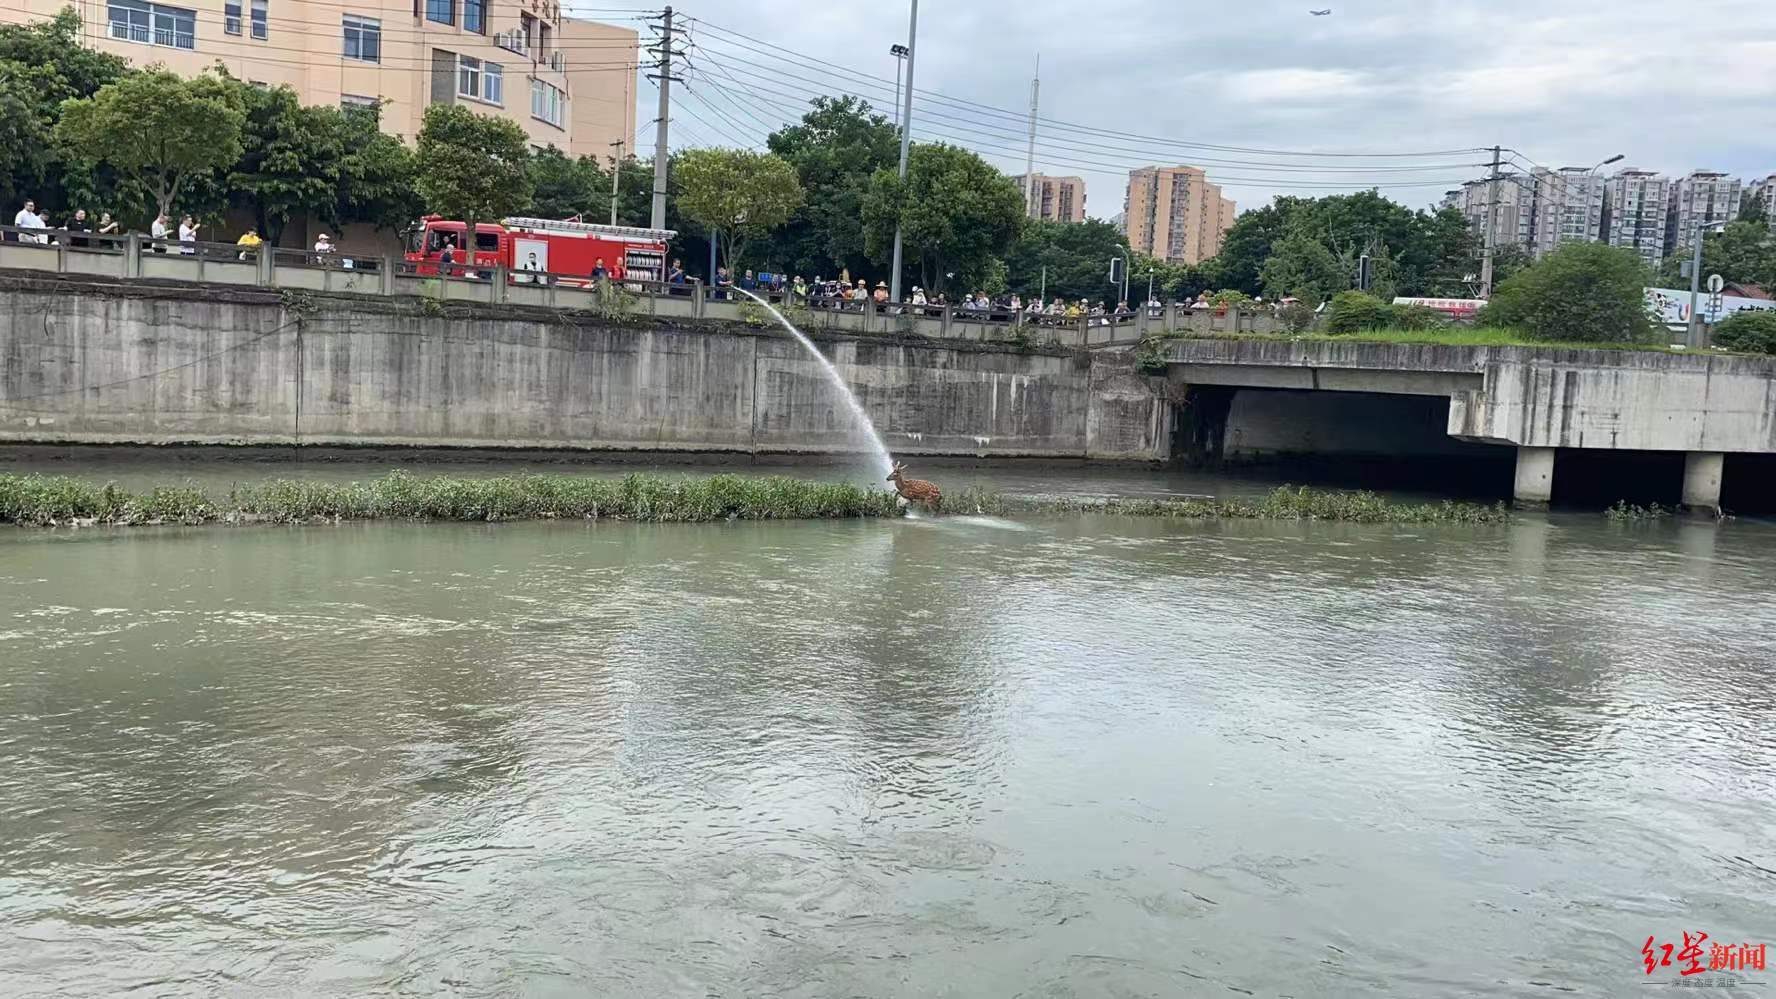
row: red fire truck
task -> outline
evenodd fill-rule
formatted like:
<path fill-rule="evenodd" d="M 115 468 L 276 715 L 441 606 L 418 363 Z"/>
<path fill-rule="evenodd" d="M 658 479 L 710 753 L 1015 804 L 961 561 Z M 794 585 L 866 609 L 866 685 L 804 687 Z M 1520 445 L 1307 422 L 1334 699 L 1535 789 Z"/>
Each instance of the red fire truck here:
<path fill-rule="evenodd" d="M 673 231 L 521 217 L 503 219 L 498 223 L 476 223 L 474 260 L 464 251 L 466 223 L 428 214 L 410 231 L 406 259 L 420 276 L 438 276 L 444 246 L 452 246 L 451 277 L 490 277 L 494 268 L 502 265 L 522 280 L 527 272 L 547 273 L 559 284 L 590 284 L 593 270 L 601 262 L 611 279 L 634 281 L 663 281 L 666 277 L 666 255 Z"/>

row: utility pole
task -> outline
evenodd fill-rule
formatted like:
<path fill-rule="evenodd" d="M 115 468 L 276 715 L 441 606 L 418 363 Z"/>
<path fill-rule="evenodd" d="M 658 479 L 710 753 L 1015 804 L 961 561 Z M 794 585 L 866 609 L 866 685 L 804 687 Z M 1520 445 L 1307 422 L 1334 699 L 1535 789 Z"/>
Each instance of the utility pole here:
<path fill-rule="evenodd" d="M 610 209 L 610 224 L 615 227 L 618 223 L 618 207 L 620 168 L 623 157 L 623 149 L 625 145 L 624 140 L 618 140 L 609 144 L 617 151 L 613 156 L 612 167 L 612 183 Z"/>
<path fill-rule="evenodd" d="M 649 78 L 657 81 L 659 90 L 658 116 L 655 149 L 654 178 L 650 227 L 657 230 L 665 228 L 666 202 L 668 187 L 670 88 L 671 82 L 684 82 L 672 75 L 672 58 L 675 53 L 672 46 L 675 33 L 681 33 L 682 29 L 674 29 L 674 13 L 671 6 L 666 6 L 661 14 L 662 25 L 655 29 L 661 34 L 658 42 L 648 50 L 659 56 L 656 74 L 649 74 Z"/>
<path fill-rule="evenodd" d="M 1499 200 L 1499 189 L 1502 148 L 1495 145 L 1492 150 L 1488 188 L 1488 202 L 1483 234 L 1483 252 L 1480 285 L 1480 298 L 1489 300 L 1493 289 L 1494 258 L 1496 247 L 1496 217 Z"/>
<path fill-rule="evenodd" d="M 898 173 L 904 196 L 904 183 L 908 170 L 916 49 L 916 32 L 918 0 L 911 0 L 911 7 L 906 62 L 906 84 L 903 99 L 902 125 Z M 897 303 L 902 301 L 901 294 L 903 250 L 903 225 L 897 220 L 892 256 L 890 300 Z"/>
<path fill-rule="evenodd" d="M 1036 140 L 1040 77 L 1040 53 L 1036 58 L 1036 74 L 1032 81 L 1029 133 L 1025 181 L 1026 193 L 1026 215 L 1033 217 L 1039 216 L 1039 194 L 1037 190 L 1034 169 L 1034 153 Z"/>

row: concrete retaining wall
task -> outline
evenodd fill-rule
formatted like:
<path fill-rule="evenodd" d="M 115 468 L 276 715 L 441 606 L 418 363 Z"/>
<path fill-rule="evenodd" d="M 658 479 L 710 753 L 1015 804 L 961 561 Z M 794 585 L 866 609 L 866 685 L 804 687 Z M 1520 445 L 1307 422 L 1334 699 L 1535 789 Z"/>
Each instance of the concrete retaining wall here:
<path fill-rule="evenodd" d="M 163 286 L 0 276 L 0 439 L 32 442 L 332 444 L 768 452 L 848 451 L 857 447 L 846 410 L 811 357 L 785 335 L 735 324 L 664 320 L 614 322 L 538 309 L 328 296 L 190 286 Z M 1004 347 L 916 338 L 823 336 L 819 340 L 895 452 L 1147 460 L 1167 457 L 1167 409 L 1157 380 L 1138 376 L 1126 357 L 1065 351 L 1019 352 Z"/>

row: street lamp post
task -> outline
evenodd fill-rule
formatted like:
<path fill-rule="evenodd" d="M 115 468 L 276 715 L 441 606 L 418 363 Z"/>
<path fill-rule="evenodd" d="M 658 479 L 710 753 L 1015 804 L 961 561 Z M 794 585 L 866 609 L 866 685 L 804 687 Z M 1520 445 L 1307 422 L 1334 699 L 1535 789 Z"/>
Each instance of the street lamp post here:
<path fill-rule="evenodd" d="M 906 58 L 910 53 L 910 49 L 904 45 L 896 44 L 891 46 L 890 53 L 897 61 L 896 95 L 894 113 L 894 122 L 897 134 L 899 132 L 901 119 L 902 75 L 904 71 Z"/>
<path fill-rule="evenodd" d="M 898 176 L 902 183 L 902 193 L 904 199 L 904 182 L 907 175 L 910 146 L 910 133 L 916 49 L 916 35 L 918 0 L 911 0 L 907 52 L 905 57 L 906 77 L 902 107 Z M 893 248 L 890 299 L 896 303 L 901 302 L 902 265 L 903 257 L 903 226 L 897 218 Z"/>
<path fill-rule="evenodd" d="M 1701 324 L 1698 306 L 1705 235 L 1710 232 L 1722 231 L 1725 224 L 1715 223 L 1706 225 L 1698 225 L 1695 233 L 1693 255 L 1690 268 L 1690 293 L 1689 314 L 1686 335 L 1686 347 L 1701 347 Z"/>

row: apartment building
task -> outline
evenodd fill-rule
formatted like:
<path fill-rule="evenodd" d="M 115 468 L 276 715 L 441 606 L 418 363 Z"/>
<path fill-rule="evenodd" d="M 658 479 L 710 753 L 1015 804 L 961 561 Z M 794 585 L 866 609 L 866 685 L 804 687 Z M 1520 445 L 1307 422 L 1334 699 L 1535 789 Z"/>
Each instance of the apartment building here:
<path fill-rule="evenodd" d="M 509 4 L 475 0 L 74 0 L 86 45 L 125 57 L 135 66 L 158 65 L 193 76 L 219 64 L 235 77 L 259 84 L 291 86 L 305 103 L 320 105 L 380 105 L 383 129 L 410 141 L 417 135 L 425 109 L 433 103 L 459 103 L 518 122 L 536 148 L 552 145 L 575 155 L 608 156 L 634 134 L 638 36 L 635 30 L 566 18 L 557 0 L 521 0 Z M 5 20 L 30 21 L 54 17 L 70 0 L 26 0 Z"/>
<path fill-rule="evenodd" d="M 1635 249 L 1650 266 L 1658 266 L 1665 257 L 1668 227 L 1668 213 L 1672 183 L 1670 179 L 1655 172 L 1631 168 L 1622 170 L 1608 179 L 1605 190 L 1604 240 L 1611 245 Z"/>
<path fill-rule="evenodd" d="M 1191 166 L 1165 167 L 1152 166 L 1131 171 L 1125 200 L 1126 230 L 1132 249 L 1174 263 L 1195 264 L 1218 255 L 1224 235 L 1234 222 L 1236 203 L 1222 195 L 1220 186 L 1209 182 L 1204 171 Z"/>
<path fill-rule="evenodd" d="M 1539 258 L 1564 244 L 1575 242 L 1597 242 L 1601 237 L 1605 195 L 1605 180 L 1590 169 L 1579 167 L 1565 167 L 1557 170 L 1535 169 L 1527 182 L 1534 201 L 1532 233 L 1534 254 Z"/>
<path fill-rule="evenodd" d="M 1083 222 L 1085 218 L 1085 181 L 1077 176 L 1058 177 L 1039 174 L 1015 176 L 1014 180 L 1026 194 L 1027 214 L 1030 218 L 1064 222 Z"/>
<path fill-rule="evenodd" d="M 1666 254 L 1671 255 L 1693 248 L 1696 233 L 1709 226 L 1722 225 L 1736 220 L 1740 210 L 1743 194 L 1743 181 L 1716 171 L 1696 170 L 1670 185 L 1666 237 Z"/>
<path fill-rule="evenodd" d="M 1501 178 L 1497 186 L 1497 208 L 1493 215 L 1494 238 L 1497 246 L 1518 245 L 1530 250 L 1534 242 L 1536 201 L 1533 188 L 1520 177 Z M 1460 210 L 1477 236 L 1484 241 L 1488 206 L 1492 198 L 1491 184 L 1487 179 L 1467 182 L 1460 190 L 1447 193 L 1443 204 Z"/>
<path fill-rule="evenodd" d="M 1746 184 L 1745 200 L 1757 200 L 1762 202 L 1767 223 L 1772 233 L 1776 233 L 1776 173 L 1750 181 Z"/>

